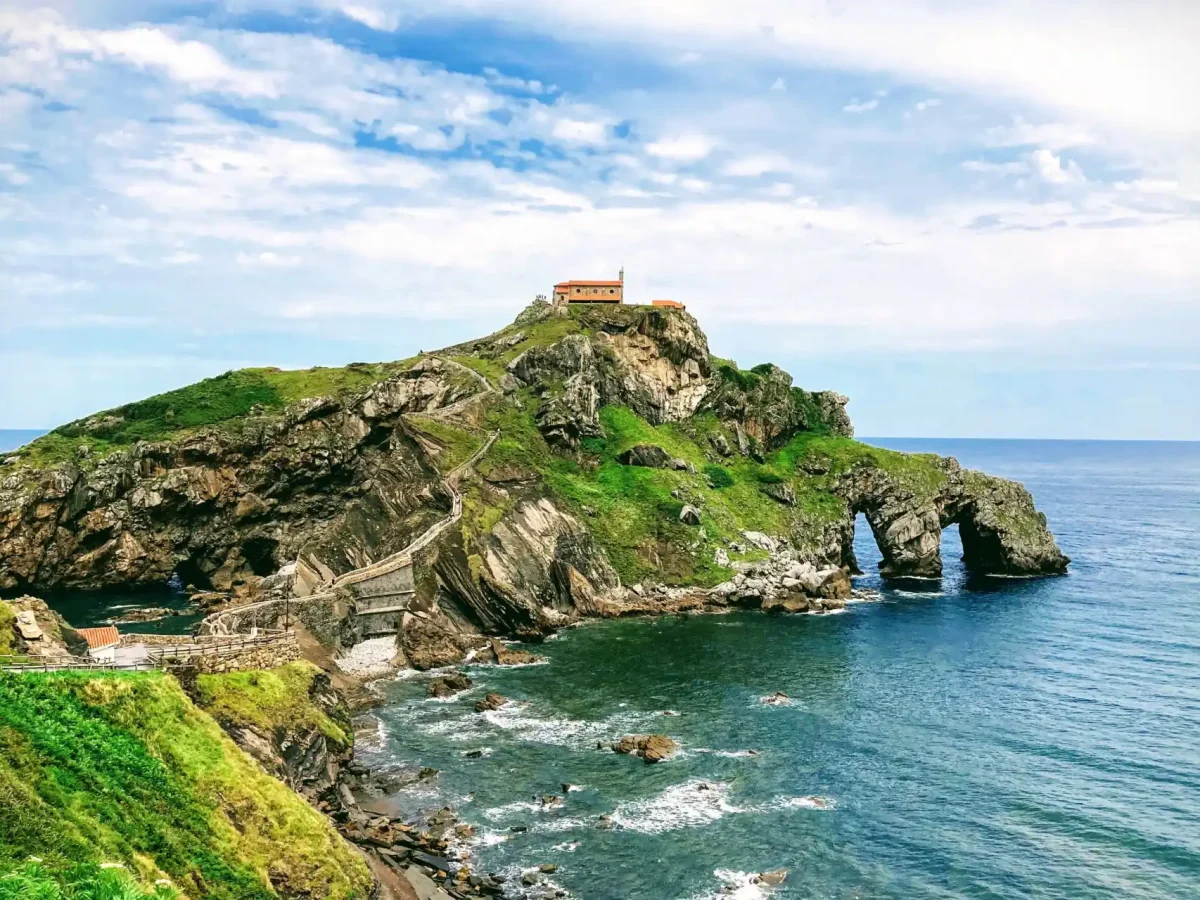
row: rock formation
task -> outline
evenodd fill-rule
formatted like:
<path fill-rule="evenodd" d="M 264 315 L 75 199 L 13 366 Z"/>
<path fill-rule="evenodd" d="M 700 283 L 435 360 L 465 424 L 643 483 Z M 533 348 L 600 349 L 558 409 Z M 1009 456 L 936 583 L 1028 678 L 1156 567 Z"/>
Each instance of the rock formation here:
<path fill-rule="evenodd" d="M 720 585 L 708 598 L 784 611 L 824 610 L 845 602 L 857 564 L 852 549 L 855 515 L 864 514 L 881 549 L 885 577 L 940 575 L 940 532 L 957 523 L 968 569 L 987 574 L 1032 575 L 1063 572 L 1068 565 L 1027 492 L 1019 484 L 961 469 L 953 459 L 895 453 L 855 442 L 843 395 L 797 389 L 788 374 L 769 364 L 746 371 L 711 356 L 700 325 L 685 311 L 623 306 L 556 309 L 538 302 L 499 333 L 406 362 L 301 373 L 247 370 L 69 424 L 0 461 L 0 590 L 140 585 L 177 578 L 185 585 L 246 599 L 308 592 L 395 553 L 462 503 L 462 520 L 441 531 L 415 558 L 415 595 L 401 617 L 397 645 L 409 664 L 422 668 L 450 665 L 468 654 L 494 654 L 489 635 L 536 639 L 581 616 L 608 615 L 669 604 L 693 609 L 704 586 Z M 664 591 L 629 589 L 656 582 Z"/>

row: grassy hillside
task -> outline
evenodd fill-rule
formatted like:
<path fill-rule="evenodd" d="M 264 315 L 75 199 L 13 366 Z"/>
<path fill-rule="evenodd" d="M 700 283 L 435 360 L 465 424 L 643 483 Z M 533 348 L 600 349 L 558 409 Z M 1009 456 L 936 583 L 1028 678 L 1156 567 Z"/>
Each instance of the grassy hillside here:
<path fill-rule="evenodd" d="M 254 727 L 267 734 L 279 727 L 292 731 L 311 730 L 320 732 L 337 745 L 348 746 L 353 742 L 347 723 L 338 723 L 310 701 L 314 680 L 321 670 L 310 663 L 301 661 L 268 671 L 257 671 L 198 676 L 194 693 L 197 704 L 219 722 Z"/>
<path fill-rule="evenodd" d="M 578 458 L 552 452 L 534 423 L 535 398 L 527 395 L 520 404 L 493 404 L 481 427 L 502 431 L 499 439 L 477 468 L 485 477 L 508 471 L 525 471 L 538 478 L 587 525 L 626 584 L 649 580 L 710 586 L 727 579 L 732 572 L 715 564 L 715 550 L 739 539 L 746 529 L 793 537 L 796 541 L 819 539 L 823 529 L 845 517 L 845 501 L 830 491 L 837 476 L 862 463 L 882 468 L 918 497 L 933 496 L 946 479 L 932 456 L 897 453 L 828 434 L 800 433 L 761 462 L 736 454 L 713 464 L 709 438 L 721 432 L 732 439 L 713 415 L 700 415 L 686 422 L 653 426 L 625 407 L 608 406 L 600 412 L 605 437 L 586 440 Z M 462 529 L 469 550 L 478 550 L 487 533 L 517 500 L 511 492 L 496 492 L 480 484 L 467 489 Z M 617 457 L 637 444 L 654 444 L 695 467 L 695 472 L 622 465 Z M 768 495 L 767 488 L 781 483 L 792 487 L 796 505 L 785 505 Z M 702 510 L 702 527 L 689 527 L 678 520 L 685 502 Z M 754 558 L 759 553 L 750 551 L 734 558 Z M 806 474 L 805 467 L 823 471 L 817 475 Z"/>
<path fill-rule="evenodd" d="M 0 675 L 0 875 L 7 875 L 8 891 L 21 877 L 44 886 L 95 882 L 99 866 L 118 864 L 147 892 L 157 884 L 172 886 L 189 898 L 211 897 L 223 900 L 257 900 L 293 896 L 349 900 L 368 896 L 372 883 L 363 861 L 341 841 L 325 819 L 280 782 L 266 775 L 226 737 L 212 717 L 196 708 L 170 676 L 158 674 L 63 674 L 32 676 Z M 238 685 L 212 685 L 225 704 L 237 706 Z M 33 872 L 26 867 L 31 858 L 39 860 Z"/>
<path fill-rule="evenodd" d="M 218 425 L 256 414 L 280 412 L 290 404 L 306 398 L 350 395 L 411 367 L 415 359 L 398 362 L 373 364 L 360 363 L 338 368 L 315 368 L 304 370 L 282 370 L 274 368 L 257 368 L 232 371 L 182 388 L 99 413 L 65 425 L 32 442 L 22 453 L 36 466 L 75 459 L 84 444 L 98 458 L 116 448 L 142 441 L 159 441 L 189 433 L 207 426 Z"/>

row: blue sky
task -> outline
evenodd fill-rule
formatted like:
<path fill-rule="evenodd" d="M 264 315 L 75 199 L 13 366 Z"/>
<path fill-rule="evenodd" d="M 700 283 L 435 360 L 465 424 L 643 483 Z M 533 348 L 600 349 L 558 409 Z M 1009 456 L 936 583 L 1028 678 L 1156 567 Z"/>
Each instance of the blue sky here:
<path fill-rule="evenodd" d="M 1186 0 L 1081 3 L 754 0 L 614 1 L 370 0 L 8 3 L 0 16 L 0 428 L 43 427 L 244 365 L 303 366 L 401 357 L 487 332 L 566 277 L 613 277 L 624 264 L 629 297 L 685 300 L 719 352 L 747 366 L 771 359 L 792 371 L 801 385 L 847 392 L 859 433 L 873 435 L 1200 439 L 1200 61 L 1200 7 Z"/>

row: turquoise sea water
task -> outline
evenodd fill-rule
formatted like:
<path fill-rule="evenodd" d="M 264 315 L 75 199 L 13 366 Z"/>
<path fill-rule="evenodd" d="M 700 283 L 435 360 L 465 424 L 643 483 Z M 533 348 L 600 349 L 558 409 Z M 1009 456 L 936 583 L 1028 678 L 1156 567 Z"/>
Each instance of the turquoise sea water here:
<path fill-rule="evenodd" d="M 471 847 L 479 869 L 515 871 L 547 862 L 559 865 L 552 881 L 582 900 L 692 900 L 767 896 L 746 882 L 748 873 L 786 866 L 792 873 L 777 898 L 1118 898 L 1136 900 L 1200 897 L 1200 444 L 886 440 L 887 447 L 954 454 L 965 464 L 1026 482 L 1074 563 L 1068 578 L 966 582 L 951 535 L 945 536 L 946 578 L 917 590 L 893 590 L 866 575 L 858 586 L 882 588 L 882 599 L 832 616 L 770 617 L 755 613 L 588 624 L 542 646 L 548 665 L 507 670 L 476 668 L 473 692 L 450 702 L 426 701 L 421 677 L 389 681 L 361 749 L 377 767 L 416 762 L 441 769 L 439 777 L 399 799 L 407 809 L 452 804 L 480 830 Z M 679 739 L 684 752 L 658 767 L 596 749 L 596 743 L 647 730 Z M 485 717 L 472 712 L 474 701 L 491 689 L 517 702 Z M 864 524 L 858 535 L 859 559 L 868 570 L 878 557 Z M 531 798 L 561 793 L 564 781 L 583 787 L 546 810 Z M 794 698 L 790 706 L 764 706 L 759 698 L 780 689 Z M 612 816 L 612 830 L 596 827 L 600 815 Z"/>

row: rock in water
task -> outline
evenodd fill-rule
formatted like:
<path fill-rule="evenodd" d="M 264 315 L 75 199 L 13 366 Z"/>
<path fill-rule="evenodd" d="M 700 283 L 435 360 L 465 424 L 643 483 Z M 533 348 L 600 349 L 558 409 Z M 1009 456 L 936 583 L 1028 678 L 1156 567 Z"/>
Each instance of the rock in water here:
<path fill-rule="evenodd" d="M 638 736 L 627 736 L 612 745 L 612 750 L 618 754 L 636 755 L 640 757 L 648 764 L 658 763 L 666 759 L 678 749 L 678 744 L 669 737 L 662 735 L 642 735 Z"/>
<path fill-rule="evenodd" d="M 483 698 L 476 702 L 474 710 L 478 713 L 482 713 L 499 709 L 508 702 L 508 699 L 497 693 L 489 693 Z"/>
<path fill-rule="evenodd" d="M 431 680 L 427 688 L 427 693 L 429 697 L 445 698 L 469 689 L 473 683 L 469 677 L 461 673 L 452 673 L 448 675 L 437 677 Z"/>
<path fill-rule="evenodd" d="M 761 873 L 754 876 L 753 883 L 759 885 L 770 887 L 777 887 L 782 885 L 786 880 L 788 874 L 788 870 L 783 868 Z"/>

